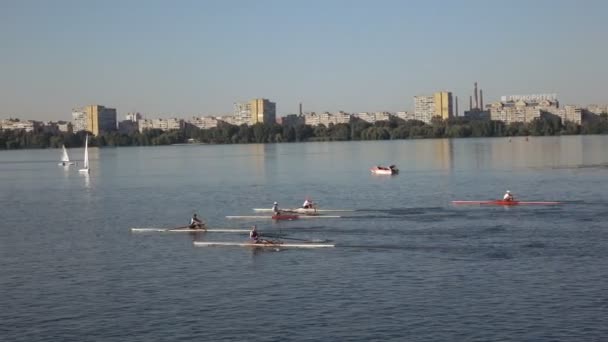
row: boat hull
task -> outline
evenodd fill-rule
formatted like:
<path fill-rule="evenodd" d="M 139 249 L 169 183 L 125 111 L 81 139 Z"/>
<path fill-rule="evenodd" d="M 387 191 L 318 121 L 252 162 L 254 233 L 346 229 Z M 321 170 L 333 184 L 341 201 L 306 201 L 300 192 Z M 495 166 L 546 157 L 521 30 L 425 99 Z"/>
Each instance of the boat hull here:
<path fill-rule="evenodd" d="M 236 246 L 240 247 L 263 248 L 330 248 L 336 246 L 333 244 L 317 244 L 309 243 L 311 244 L 299 243 L 301 244 L 276 242 L 270 243 L 263 243 L 241 242 L 243 243 L 235 242 L 218 242 L 198 241 L 193 242 L 194 246 L 202 247 L 219 246 Z"/>
<path fill-rule="evenodd" d="M 288 209 L 281 209 L 281 211 L 286 212 L 304 213 L 304 214 L 308 212 L 318 213 L 327 212 L 353 212 L 356 210 L 352 209 L 320 209 L 312 208 L 314 209 L 296 208 L 292 208 Z M 257 212 L 271 212 L 274 210 L 270 208 L 254 208 L 253 210 Z"/>
<path fill-rule="evenodd" d="M 529 205 L 556 205 L 562 202 L 548 201 L 516 201 L 494 200 L 489 200 L 487 201 L 452 201 L 453 204 L 458 205 L 491 205 L 506 206 Z"/>
<path fill-rule="evenodd" d="M 328 218 L 342 218 L 338 215 L 279 215 L 266 216 L 256 215 L 236 216 L 232 216 L 224 216 L 228 219 L 249 219 L 253 220 L 262 219 L 284 219 L 289 220 L 288 216 L 292 219 L 296 218 L 297 219 L 305 219 Z"/>
<path fill-rule="evenodd" d="M 383 168 L 373 167 L 375 168 L 371 168 L 370 171 L 372 174 L 381 175 L 393 175 L 398 174 L 399 170 L 394 168 L 392 169 L 387 168 Z"/>
<path fill-rule="evenodd" d="M 130 228 L 131 232 L 157 232 L 180 233 L 197 233 L 202 232 L 225 233 L 247 233 L 251 230 L 243 229 L 216 228 L 204 229 L 177 228 L 172 229 L 160 228 Z"/>
<path fill-rule="evenodd" d="M 281 209 L 282 212 L 291 213 L 303 214 L 310 215 L 316 215 L 317 213 L 317 209 L 313 208 L 292 208 L 288 209 Z"/>
<path fill-rule="evenodd" d="M 280 214 L 278 215 L 272 215 L 272 219 L 275 220 L 294 220 L 299 218 L 301 216 L 297 215 L 284 214 Z"/>

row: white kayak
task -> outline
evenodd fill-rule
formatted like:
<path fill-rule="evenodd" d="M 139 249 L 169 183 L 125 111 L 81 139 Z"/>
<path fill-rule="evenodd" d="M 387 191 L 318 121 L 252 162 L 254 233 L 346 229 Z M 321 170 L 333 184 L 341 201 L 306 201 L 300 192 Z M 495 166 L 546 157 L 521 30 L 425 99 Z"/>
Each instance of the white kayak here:
<path fill-rule="evenodd" d="M 287 209 L 280 209 L 281 212 L 297 213 L 302 214 L 312 214 L 326 212 L 352 212 L 356 210 L 348 209 L 327 209 L 305 208 L 289 208 Z M 254 208 L 253 210 L 257 212 L 271 212 L 274 210 L 271 208 Z"/>
<path fill-rule="evenodd" d="M 248 215 L 250 216 L 244 215 L 246 216 L 226 216 L 227 219 L 277 219 L 277 217 L 278 216 L 268 216 L 252 215 Z M 290 215 L 294 218 L 306 219 L 311 218 L 341 218 L 341 216 L 323 215 Z M 286 217 L 291 216 L 289 215 L 279 215 L 278 217 Z"/>
<path fill-rule="evenodd" d="M 247 233 L 251 230 L 245 229 L 239 229 L 219 228 L 201 229 L 179 228 L 170 229 L 162 228 L 131 228 L 131 232 L 164 232 L 187 233 L 207 232 L 222 233 Z"/>
<path fill-rule="evenodd" d="M 334 244 L 305 243 L 285 243 L 281 242 L 263 243 L 241 242 L 218 242 L 198 241 L 194 241 L 194 246 L 204 247 L 217 246 L 234 246 L 243 247 L 266 248 L 324 248 L 335 247 Z"/>

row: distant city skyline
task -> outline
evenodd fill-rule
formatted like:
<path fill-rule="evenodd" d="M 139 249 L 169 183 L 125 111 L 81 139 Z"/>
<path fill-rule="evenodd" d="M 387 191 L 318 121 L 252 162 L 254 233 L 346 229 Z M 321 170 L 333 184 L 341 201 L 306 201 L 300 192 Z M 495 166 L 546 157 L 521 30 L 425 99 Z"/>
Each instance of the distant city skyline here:
<path fill-rule="evenodd" d="M 0 118 L 17 117 L 38 120 L 70 120 L 72 109 L 94 104 L 116 107 L 120 120 L 129 112 L 140 112 L 150 117 L 217 115 L 232 113 L 234 103 L 254 98 L 268 98 L 275 102 L 277 116 L 299 112 L 299 102 L 305 112 L 337 112 L 414 111 L 414 96 L 429 95 L 444 90 L 458 97 L 460 114 L 467 109 L 474 81 L 483 89 L 484 105 L 499 101 L 502 95 L 557 93 L 561 104 L 583 105 L 608 102 L 608 69 L 605 65 L 608 1 L 515 1 L 503 2 L 465 1 L 427 3 L 385 0 L 376 2 L 339 0 L 298 2 L 272 0 L 248 1 L 185 1 L 174 3 L 159 1 L 58 1 L 8 0 L 0 3 Z"/>

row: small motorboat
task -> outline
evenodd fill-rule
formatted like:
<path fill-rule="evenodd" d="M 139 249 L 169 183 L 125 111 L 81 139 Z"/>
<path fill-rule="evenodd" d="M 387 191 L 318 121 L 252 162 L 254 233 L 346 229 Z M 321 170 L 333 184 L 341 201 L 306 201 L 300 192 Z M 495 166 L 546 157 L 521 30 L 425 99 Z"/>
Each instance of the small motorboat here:
<path fill-rule="evenodd" d="M 370 170 L 372 174 L 385 175 L 391 175 L 398 174 L 399 170 L 393 165 L 386 167 L 379 165 L 370 169 Z"/>

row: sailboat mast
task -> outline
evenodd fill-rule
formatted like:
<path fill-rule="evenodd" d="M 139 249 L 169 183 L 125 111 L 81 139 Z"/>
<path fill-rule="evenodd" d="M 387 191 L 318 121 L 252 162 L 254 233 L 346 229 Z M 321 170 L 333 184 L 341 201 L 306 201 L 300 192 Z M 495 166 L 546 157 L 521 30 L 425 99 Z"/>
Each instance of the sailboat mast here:
<path fill-rule="evenodd" d="M 87 134 L 85 141 L 85 146 L 84 163 L 84 168 L 87 169 L 89 168 L 88 148 L 88 136 Z"/>

